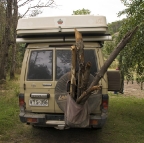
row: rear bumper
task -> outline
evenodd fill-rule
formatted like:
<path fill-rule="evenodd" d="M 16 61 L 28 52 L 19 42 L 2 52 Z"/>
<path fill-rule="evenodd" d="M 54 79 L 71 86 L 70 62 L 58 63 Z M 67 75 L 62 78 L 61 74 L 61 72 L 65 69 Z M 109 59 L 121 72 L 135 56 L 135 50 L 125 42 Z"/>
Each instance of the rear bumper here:
<path fill-rule="evenodd" d="M 66 126 L 64 118 L 64 114 L 45 114 L 29 113 L 24 113 L 22 111 L 19 115 L 20 119 L 21 122 L 33 125 L 40 126 L 56 127 L 61 126 L 66 127 Z M 97 124 L 89 124 L 89 127 L 98 128 L 103 128 L 101 127 L 105 124 L 107 117 L 107 113 L 101 113 L 103 114 L 99 115 L 94 114 L 90 115 L 90 120 L 96 120 L 97 122 Z M 32 118 L 35 119 L 36 117 L 37 121 L 36 123 L 32 122 L 28 122 L 27 120 L 28 118 Z"/>

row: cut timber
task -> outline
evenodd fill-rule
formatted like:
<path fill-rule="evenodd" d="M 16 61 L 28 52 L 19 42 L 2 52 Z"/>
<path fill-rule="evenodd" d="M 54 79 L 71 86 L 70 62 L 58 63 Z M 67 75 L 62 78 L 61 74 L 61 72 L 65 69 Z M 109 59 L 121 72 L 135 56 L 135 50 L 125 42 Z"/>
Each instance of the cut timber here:
<path fill-rule="evenodd" d="M 94 80 L 86 91 L 82 93 L 80 97 L 78 98 L 76 102 L 79 104 L 82 104 L 80 103 L 84 104 L 85 102 L 89 97 L 91 92 L 91 88 L 96 85 L 98 85 L 98 84 L 100 80 L 104 75 L 108 68 L 120 52 L 126 45 L 129 41 L 130 43 L 130 41 L 137 30 L 138 28 L 138 26 L 136 26 L 133 30 L 129 31 L 120 42 L 114 50 L 110 55 L 108 59 L 104 64 L 95 77 Z"/>
<path fill-rule="evenodd" d="M 84 105 L 86 101 L 88 98 L 87 99 L 88 92 L 89 94 L 95 90 L 100 90 L 101 88 L 101 86 L 97 85 L 99 86 L 94 86 L 89 88 L 85 91 L 83 92 L 81 96 L 77 99 L 76 103 L 79 104 Z M 82 98 L 81 99 L 81 97 L 82 97 Z M 80 100 L 79 101 L 79 99 L 80 99 Z"/>
<path fill-rule="evenodd" d="M 72 59 L 71 72 L 71 82 L 70 95 L 74 98 L 75 97 L 76 83 L 76 59 L 77 61 L 76 50 L 77 50 L 75 46 L 71 46 L 72 55 Z"/>
<path fill-rule="evenodd" d="M 76 41 L 77 55 L 77 59 L 79 67 L 78 72 L 78 82 L 77 93 L 77 97 L 79 97 L 84 90 L 82 88 L 82 77 L 84 73 L 85 68 L 84 57 L 84 46 L 82 37 L 81 33 L 79 33 L 75 28 L 75 37 Z"/>
<path fill-rule="evenodd" d="M 89 62 L 87 62 L 85 67 L 85 71 L 82 78 L 82 88 L 84 92 L 86 90 L 89 79 L 90 73 L 91 63 Z"/>

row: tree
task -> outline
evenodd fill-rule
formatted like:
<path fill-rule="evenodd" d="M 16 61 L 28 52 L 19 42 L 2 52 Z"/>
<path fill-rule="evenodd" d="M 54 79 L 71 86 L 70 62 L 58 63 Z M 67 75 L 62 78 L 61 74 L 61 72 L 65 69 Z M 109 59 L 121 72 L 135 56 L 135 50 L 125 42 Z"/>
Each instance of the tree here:
<path fill-rule="evenodd" d="M 52 7 L 50 8 L 56 7 L 55 1 L 53 0 L 44 0 L 46 1 L 40 0 L 19 0 L 17 1 L 18 5 L 18 8 L 19 10 L 24 7 L 26 7 L 26 9 L 23 13 L 19 13 L 20 17 L 32 17 L 42 13 L 42 8 Z"/>
<path fill-rule="evenodd" d="M 125 49 L 120 53 L 119 60 L 119 65 L 121 70 L 124 75 L 123 78 L 126 77 L 127 81 L 133 80 L 133 77 L 135 73 L 136 75 L 137 82 L 141 83 L 141 89 L 143 88 L 144 76 L 144 35 L 143 37 L 144 29 L 144 21 L 143 23 L 144 15 L 141 13 L 144 13 L 144 1 L 140 0 L 135 0 L 131 1 L 127 0 L 122 0 L 122 1 L 127 8 L 123 11 L 119 12 L 119 16 L 123 14 L 126 14 L 127 17 L 121 27 L 119 33 L 117 40 L 116 38 L 116 42 L 117 44 L 126 32 L 127 31 L 131 29 L 137 25 L 139 25 L 139 28 L 137 33 L 134 37 L 131 43 L 129 43 Z"/>
<path fill-rule="evenodd" d="M 108 23 L 108 29 L 111 35 L 112 34 L 113 35 L 114 34 L 120 31 L 119 30 L 119 29 L 125 20 L 124 18 L 123 20 L 115 21 L 111 23 Z"/>
<path fill-rule="evenodd" d="M 12 53 L 12 57 L 11 61 L 12 61 L 10 72 L 10 78 L 13 79 L 15 77 L 14 72 L 15 74 L 16 60 L 16 31 L 18 19 L 18 9 L 17 0 L 13 0 L 13 6 L 12 4 L 13 8 L 12 23 L 12 27 L 11 28 L 13 33 L 12 34 L 12 40 L 11 38 L 12 42 L 12 46 L 11 44 L 12 48 L 12 52 L 10 53 Z"/>
<path fill-rule="evenodd" d="M 9 48 L 11 44 L 11 33 L 12 17 L 12 2 L 11 0 L 7 0 L 6 11 L 5 26 L 5 28 L 4 32 L 2 36 L 2 54 L 0 68 L 1 69 L 0 72 L 0 79 L 4 79 L 2 78 L 6 79 L 6 73 L 8 62 L 7 63 L 8 59 L 8 54 Z"/>
<path fill-rule="evenodd" d="M 108 30 L 111 35 L 112 35 L 112 39 L 114 40 L 110 41 L 105 41 L 104 44 L 103 52 L 106 59 L 107 59 L 107 56 L 110 55 L 110 54 L 113 50 L 116 45 L 115 41 L 116 43 L 116 39 L 118 36 L 120 27 L 121 27 L 125 20 L 124 18 L 123 20 L 117 21 L 110 23 L 108 23 Z"/>
<path fill-rule="evenodd" d="M 5 26 L 5 16 L 6 12 L 5 14 L 5 8 L 4 3 L 1 2 L 0 5 L 0 50 L 1 52 L 2 50 L 2 40 L 4 32 Z M 0 60 L 1 62 L 2 53 L 0 52 Z"/>
<path fill-rule="evenodd" d="M 71 15 L 88 15 L 92 12 L 90 10 L 86 9 L 82 8 L 84 9 L 80 9 L 72 12 L 74 13 Z"/>
<path fill-rule="evenodd" d="M 2 79 L 6 79 L 6 75 L 10 68 L 10 77 L 11 79 L 15 77 L 14 76 L 16 65 L 16 52 L 18 51 L 16 48 L 16 29 L 19 16 L 20 17 L 31 16 L 35 16 L 41 13 L 42 12 L 42 8 L 53 7 L 57 6 L 56 5 L 54 1 L 55 0 L 47 0 L 44 2 L 41 0 L 38 1 L 34 0 L 1 0 L 0 3 L 0 15 L 2 19 L 1 22 L 3 24 L 0 24 L 0 31 L 2 31 L 1 35 L 0 36 L 0 59 L 0 80 Z M 27 8 L 25 12 L 21 14 L 18 12 L 18 10 L 25 6 L 25 8 Z M 9 64 L 10 66 L 10 67 L 8 66 Z M 9 61 L 11 62 L 8 62 Z"/>
<path fill-rule="evenodd" d="M 110 41 L 105 41 L 104 43 L 103 50 L 102 48 L 104 55 L 104 56 L 107 60 L 107 58 L 111 53 L 113 50 L 115 46 L 115 40 L 117 36 L 118 33 L 114 33 L 116 34 L 112 35 L 112 39 L 114 40 Z"/>

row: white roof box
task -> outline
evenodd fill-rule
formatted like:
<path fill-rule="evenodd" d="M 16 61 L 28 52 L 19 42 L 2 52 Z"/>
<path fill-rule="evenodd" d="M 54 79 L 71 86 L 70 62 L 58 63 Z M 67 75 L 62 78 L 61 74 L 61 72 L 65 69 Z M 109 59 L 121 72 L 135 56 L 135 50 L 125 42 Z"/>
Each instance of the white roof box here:
<path fill-rule="evenodd" d="M 106 18 L 105 16 L 101 16 L 83 15 L 84 16 L 80 15 L 76 16 L 67 16 L 47 17 L 41 17 L 29 18 L 19 19 L 17 29 L 17 43 L 25 43 L 44 42 L 53 42 L 51 41 L 58 42 L 71 42 L 75 41 L 75 35 L 74 31 L 75 27 L 80 33 L 81 31 L 83 38 L 84 41 L 94 42 L 95 41 L 107 41 L 112 40 L 112 39 L 111 35 L 107 33 L 107 29 Z"/>
<path fill-rule="evenodd" d="M 85 15 L 80 15 L 76 16 L 66 16 L 48 17 L 43 17 L 27 18 L 19 19 L 17 29 L 17 34 L 18 36 L 31 35 L 40 35 L 59 33 L 57 32 L 66 33 L 70 33 L 74 32 L 74 28 L 83 33 L 106 33 L 107 29 L 106 18 L 105 16 L 101 16 Z"/>

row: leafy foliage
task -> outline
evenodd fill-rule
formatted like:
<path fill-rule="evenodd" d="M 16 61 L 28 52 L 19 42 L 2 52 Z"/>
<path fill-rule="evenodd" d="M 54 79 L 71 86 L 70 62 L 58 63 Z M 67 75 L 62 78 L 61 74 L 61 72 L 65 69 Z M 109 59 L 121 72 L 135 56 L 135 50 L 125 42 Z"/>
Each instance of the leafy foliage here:
<path fill-rule="evenodd" d="M 122 1 L 127 8 L 123 11 L 119 12 L 119 16 L 123 14 L 126 14 L 127 18 L 120 21 L 113 22 L 109 24 L 108 25 L 109 30 L 110 32 L 113 36 L 113 41 L 109 41 L 105 42 L 103 50 L 105 57 L 106 58 L 112 51 L 115 46 L 119 43 L 122 38 L 126 33 L 128 31 L 132 29 L 136 26 L 139 25 L 139 28 L 136 34 L 133 38 L 133 39 L 127 46 L 119 55 L 117 59 L 118 59 L 119 63 L 119 66 L 121 70 L 123 75 L 122 74 L 123 79 L 125 75 L 126 78 L 128 83 L 130 80 L 133 81 L 135 77 L 136 81 L 141 84 L 141 89 L 143 89 L 144 75 L 144 47 L 144 36 L 143 38 L 144 28 L 143 30 L 144 25 L 143 21 L 144 15 L 141 14 L 144 13 L 144 2 L 139 0 L 135 0 L 131 2 L 127 0 L 122 0 Z"/>
<path fill-rule="evenodd" d="M 71 15 L 88 15 L 92 12 L 90 10 L 86 9 L 82 8 L 84 9 L 80 9 L 72 12 L 74 13 Z"/>
<path fill-rule="evenodd" d="M 108 28 L 111 35 L 112 33 L 112 35 L 118 32 L 119 32 L 119 30 L 125 20 L 124 18 L 123 20 L 115 21 L 111 23 L 108 23 Z"/>
<path fill-rule="evenodd" d="M 104 43 L 103 54 L 104 52 L 104 57 L 107 59 L 110 54 L 113 50 L 115 46 L 115 40 L 117 36 L 117 32 L 116 34 L 112 35 L 112 39 L 114 40 L 110 41 L 105 41 Z"/>
<path fill-rule="evenodd" d="M 114 40 L 110 41 L 106 41 L 105 40 L 104 45 L 102 50 L 104 55 L 104 59 L 107 59 L 110 54 L 114 49 L 116 45 L 116 43 L 115 42 L 117 37 L 119 33 L 119 30 L 121 26 L 125 19 L 122 20 L 113 22 L 108 24 L 108 30 L 111 35 L 112 35 L 112 39 Z M 119 66 L 118 65 L 117 59 L 111 64 L 110 68 L 115 69 Z"/>
<path fill-rule="evenodd" d="M 144 1 L 140 0 L 136 0 L 130 1 L 126 0 L 122 0 L 122 2 L 128 7 L 125 10 L 120 12 L 119 15 L 126 14 L 127 16 L 127 20 L 126 18 L 120 29 L 118 39 L 117 37 L 116 43 L 118 43 L 125 33 L 134 27 L 138 25 L 139 25 L 139 28 L 133 39 L 127 46 L 120 54 L 121 58 L 121 60 L 119 60 L 121 70 L 123 71 L 125 76 L 128 81 L 131 80 L 133 80 L 133 74 L 136 73 L 137 81 L 141 81 L 139 82 L 142 83 L 144 82 L 143 78 L 144 80 L 144 35 L 143 37 L 144 31 L 144 22 L 143 24 L 144 15 L 141 13 L 144 13 Z"/>
<path fill-rule="evenodd" d="M 108 58 L 108 54 L 109 56 L 110 54 L 113 50 L 115 46 L 115 42 L 117 37 L 119 33 L 119 30 L 123 23 L 124 23 L 125 19 L 122 20 L 113 22 L 108 24 L 108 30 L 111 35 L 112 35 L 112 39 L 114 40 L 110 41 L 105 41 L 104 44 L 103 52 L 104 54 L 104 58 L 107 59 Z"/>

